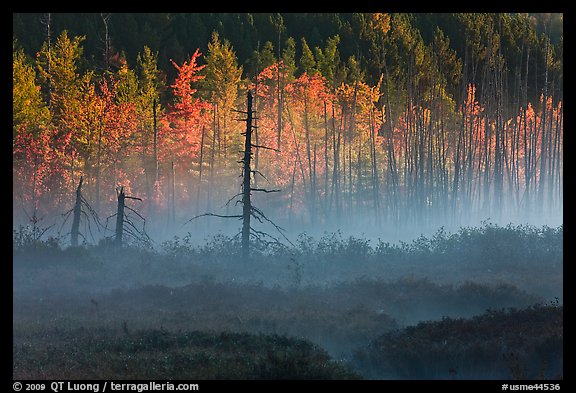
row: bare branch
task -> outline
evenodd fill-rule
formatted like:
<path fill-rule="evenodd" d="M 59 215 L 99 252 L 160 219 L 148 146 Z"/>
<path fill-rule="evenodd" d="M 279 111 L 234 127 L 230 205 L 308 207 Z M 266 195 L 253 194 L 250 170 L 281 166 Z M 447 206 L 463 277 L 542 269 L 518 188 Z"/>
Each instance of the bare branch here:
<path fill-rule="evenodd" d="M 230 111 L 238 113 L 246 114 L 249 112 L 245 111 L 242 111 L 233 109 Z"/>
<path fill-rule="evenodd" d="M 262 219 L 252 211 L 250 214 L 251 214 L 251 216 L 258 220 L 261 223 L 263 223 Z"/>
<path fill-rule="evenodd" d="M 272 148 L 265 146 L 252 144 L 251 147 L 256 148 L 260 148 L 270 150 L 277 152 L 281 152 L 280 151 L 279 149 Z"/>
<path fill-rule="evenodd" d="M 241 192 L 237 194 L 232 197 L 226 202 L 224 206 L 226 206 L 235 198 L 242 195 L 242 192 Z"/>
<path fill-rule="evenodd" d="M 258 214 L 265 220 L 275 227 L 278 232 L 282 235 L 284 239 L 294 247 L 296 246 L 283 234 L 285 230 L 266 217 L 263 212 L 259 209 L 253 206 L 252 207 L 253 211 L 254 211 Z"/>
<path fill-rule="evenodd" d="M 64 216 L 64 219 L 58 230 L 58 232 L 60 232 L 70 216 L 73 211 L 73 209 L 70 209 L 68 212 L 62 213 L 62 216 Z"/>
<path fill-rule="evenodd" d="M 262 192 L 268 193 L 281 192 L 281 190 L 277 189 L 270 190 L 258 188 L 252 188 L 249 190 L 253 191 Z"/>
<path fill-rule="evenodd" d="M 133 212 L 144 221 L 146 221 L 145 218 L 132 208 L 128 206 L 125 205 L 124 207 L 129 210 Z"/>
<path fill-rule="evenodd" d="M 258 174 L 259 175 L 263 178 L 269 183 L 269 182 L 265 175 L 264 175 L 258 170 L 254 170 L 250 171 L 254 174 Z"/>
<path fill-rule="evenodd" d="M 183 224 L 181 225 L 183 226 L 192 221 L 198 218 L 200 218 L 206 216 L 211 216 L 223 218 L 237 218 L 241 219 L 242 217 L 242 215 L 221 215 L 210 213 L 203 213 L 205 214 L 198 215 L 190 219 Z"/>
<path fill-rule="evenodd" d="M 250 228 L 251 232 L 261 241 L 262 241 L 268 245 L 272 243 L 265 240 L 263 239 L 266 237 L 270 238 L 270 239 L 274 240 L 274 243 L 279 244 L 283 244 L 277 238 L 265 232 L 261 231 L 259 231 L 251 227 Z"/>

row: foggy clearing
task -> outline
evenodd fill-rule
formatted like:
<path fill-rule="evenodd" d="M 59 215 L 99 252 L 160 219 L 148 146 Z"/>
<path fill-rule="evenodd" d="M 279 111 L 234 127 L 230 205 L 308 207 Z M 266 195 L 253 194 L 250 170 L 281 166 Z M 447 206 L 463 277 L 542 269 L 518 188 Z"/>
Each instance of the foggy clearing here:
<path fill-rule="evenodd" d="M 14 14 L 13 52 L 13 378 L 58 380 L 341 379 L 411 380 L 416 379 L 563 379 L 563 14 L 365 14 Z M 316 34 L 303 33 L 308 24 L 316 24 Z"/>

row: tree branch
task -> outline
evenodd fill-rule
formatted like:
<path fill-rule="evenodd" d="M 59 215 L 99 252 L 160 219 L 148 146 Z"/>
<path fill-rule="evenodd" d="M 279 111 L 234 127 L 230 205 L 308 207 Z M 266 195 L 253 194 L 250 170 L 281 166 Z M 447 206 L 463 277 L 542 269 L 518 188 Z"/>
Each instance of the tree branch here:
<path fill-rule="evenodd" d="M 257 174 L 261 176 L 269 183 L 269 182 L 265 175 L 264 175 L 258 170 L 253 170 L 251 171 L 253 174 Z"/>
<path fill-rule="evenodd" d="M 277 152 L 281 152 L 280 151 L 279 149 L 272 148 L 265 146 L 252 144 L 251 147 L 256 148 L 260 148 L 270 150 Z"/>
<path fill-rule="evenodd" d="M 241 192 L 237 194 L 232 197 L 226 202 L 224 206 L 226 206 L 235 198 L 242 195 L 242 192 Z"/>
<path fill-rule="evenodd" d="M 281 192 L 281 190 L 277 190 L 277 189 L 270 190 L 258 188 L 252 188 L 249 190 L 254 191 L 263 192 L 268 193 Z"/>
<path fill-rule="evenodd" d="M 240 219 L 244 216 L 240 215 L 221 215 L 210 213 L 206 213 L 204 214 L 198 215 L 190 219 L 183 224 L 181 225 L 183 226 L 192 221 L 198 218 L 200 218 L 206 216 L 211 216 L 223 218 L 240 218 Z"/>

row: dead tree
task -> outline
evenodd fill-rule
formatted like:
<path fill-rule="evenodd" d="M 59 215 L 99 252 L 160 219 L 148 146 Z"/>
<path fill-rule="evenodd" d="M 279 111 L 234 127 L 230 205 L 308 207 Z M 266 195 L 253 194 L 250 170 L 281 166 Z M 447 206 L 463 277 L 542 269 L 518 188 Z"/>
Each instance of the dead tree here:
<path fill-rule="evenodd" d="M 104 227 L 100 222 L 98 215 L 82 194 L 83 177 L 81 176 L 77 187 L 74 207 L 62 215 L 65 217 L 59 232 L 72 214 L 72 224 L 70 233 L 71 239 L 70 244 L 74 247 L 79 246 L 79 238 L 81 237 L 85 239 L 87 237 L 80 231 L 81 217 L 85 216 L 85 222 L 86 231 L 89 232 L 93 240 L 92 228 L 91 221 L 95 224 L 98 231 Z"/>
<path fill-rule="evenodd" d="M 76 192 L 76 197 L 75 204 L 73 212 L 73 219 L 71 231 L 71 245 L 74 247 L 78 246 L 79 227 L 80 221 L 81 208 L 82 200 L 82 196 L 81 189 L 83 181 L 83 177 L 81 176 Z"/>
<path fill-rule="evenodd" d="M 249 91 L 247 94 L 247 111 L 237 111 L 235 112 L 246 114 L 247 118 L 241 121 L 246 121 L 246 131 L 241 134 L 245 136 L 243 158 L 237 162 L 242 164 L 242 191 L 238 194 L 234 195 L 226 204 L 227 205 L 236 198 L 242 196 L 242 199 L 236 202 L 242 204 L 242 214 L 234 215 L 223 215 L 211 213 L 206 213 L 193 217 L 184 224 L 201 217 L 210 216 L 225 218 L 237 218 L 242 220 L 242 231 L 235 236 L 241 235 L 241 241 L 242 261 L 247 262 L 250 256 L 250 238 L 251 236 L 262 242 L 269 243 L 281 243 L 279 239 L 265 232 L 254 229 L 251 224 L 252 217 L 260 223 L 265 221 L 273 226 L 283 237 L 287 241 L 292 244 L 288 238 L 283 233 L 283 229 L 267 218 L 263 212 L 252 204 L 251 197 L 252 192 L 260 192 L 269 193 L 280 192 L 280 190 L 270 190 L 263 188 L 251 187 L 252 176 L 257 174 L 267 180 L 261 172 L 251 169 L 251 162 L 253 153 L 253 149 L 261 148 L 275 151 L 279 150 L 268 147 L 258 145 L 252 143 L 252 133 L 256 126 L 252 125 L 253 117 L 252 103 L 253 99 L 252 95 Z"/>
<path fill-rule="evenodd" d="M 249 257 L 250 222 L 252 210 L 251 197 L 251 167 L 252 145 L 251 139 L 252 135 L 252 120 L 253 116 L 252 107 L 252 101 L 253 97 L 249 91 L 247 97 L 247 113 L 244 156 L 242 161 L 243 165 L 242 203 L 243 207 L 242 219 L 243 221 L 242 232 L 242 258 L 246 261 Z"/>
<path fill-rule="evenodd" d="M 118 202 L 117 207 L 117 213 L 107 218 L 107 220 L 115 216 L 116 216 L 116 222 L 114 242 L 116 247 L 122 247 L 124 234 L 130 235 L 133 240 L 140 241 L 146 243 L 150 242 L 150 239 L 145 230 L 145 218 L 134 209 L 126 205 L 125 200 L 130 199 L 141 201 L 143 200 L 141 198 L 125 195 L 124 186 L 117 188 L 117 198 Z M 137 215 L 143 222 L 142 229 L 138 229 L 131 219 L 126 215 L 125 211 L 126 209 Z"/>
<path fill-rule="evenodd" d="M 124 216 L 125 198 L 126 198 L 123 187 L 121 187 L 119 193 L 117 190 L 117 198 L 118 202 L 117 207 L 116 226 L 115 235 L 115 242 L 118 247 L 122 246 L 123 227 L 124 221 Z"/>

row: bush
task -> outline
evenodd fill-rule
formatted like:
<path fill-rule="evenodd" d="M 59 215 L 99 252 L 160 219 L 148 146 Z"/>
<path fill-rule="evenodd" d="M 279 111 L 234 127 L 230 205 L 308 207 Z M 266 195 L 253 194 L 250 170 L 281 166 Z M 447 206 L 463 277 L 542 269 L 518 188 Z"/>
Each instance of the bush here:
<path fill-rule="evenodd" d="M 555 305 L 543 306 L 539 305 L 520 310 L 513 309 L 487 312 L 469 319 L 460 319 L 445 318 L 440 321 L 426 322 L 382 335 L 367 347 L 355 353 L 354 362 L 365 375 L 374 378 L 413 379 L 449 379 L 453 378 L 470 379 L 540 379 L 561 378 L 563 366 L 563 308 Z"/>
<path fill-rule="evenodd" d="M 33 346 L 24 344 L 15 346 L 13 350 L 13 379 L 128 379 L 137 380 L 156 379 L 160 380 L 249 379 L 359 379 L 360 377 L 341 364 L 331 360 L 325 351 L 308 341 L 274 335 L 256 335 L 241 333 L 191 331 L 174 333 L 156 329 L 119 333 L 104 329 L 80 329 L 47 332 L 44 341 Z"/>

